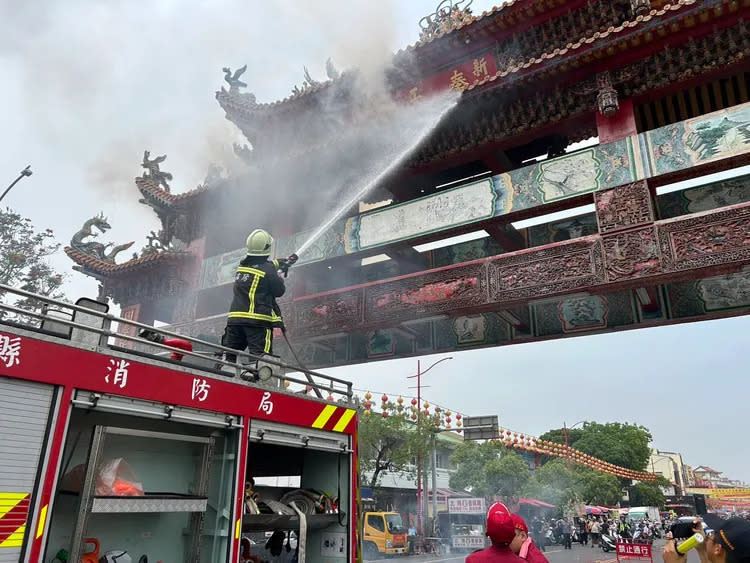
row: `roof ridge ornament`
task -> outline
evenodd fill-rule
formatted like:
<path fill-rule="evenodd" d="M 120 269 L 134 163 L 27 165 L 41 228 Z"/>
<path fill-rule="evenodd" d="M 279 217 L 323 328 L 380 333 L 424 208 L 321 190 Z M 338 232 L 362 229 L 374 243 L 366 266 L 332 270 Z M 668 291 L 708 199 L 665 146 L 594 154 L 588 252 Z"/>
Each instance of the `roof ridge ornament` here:
<path fill-rule="evenodd" d="M 239 93 L 239 88 L 247 87 L 247 85 L 244 81 L 240 80 L 240 76 L 247 70 L 247 63 L 244 66 L 239 68 L 232 74 L 231 67 L 223 67 L 222 70 L 225 74 L 224 79 L 230 87 L 229 92 L 232 93 Z"/>
<path fill-rule="evenodd" d="M 160 164 L 166 159 L 167 155 L 158 156 L 153 159 L 150 159 L 150 151 L 145 150 L 141 167 L 146 170 L 141 178 L 152 180 L 157 186 L 162 186 L 167 193 L 170 193 L 170 187 L 167 181 L 173 179 L 172 173 L 167 172 L 160 171 Z"/>
<path fill-rule="evenodd" d="M 421 29 L 420 36 L 420 41 L 427 41 L 448 33 L 463 24 L 469 21 L 473 18 L 471 8 L 472 0 L 442 0 L 438 5 L 434 12 L 425 16 L 418 21 Z"/>

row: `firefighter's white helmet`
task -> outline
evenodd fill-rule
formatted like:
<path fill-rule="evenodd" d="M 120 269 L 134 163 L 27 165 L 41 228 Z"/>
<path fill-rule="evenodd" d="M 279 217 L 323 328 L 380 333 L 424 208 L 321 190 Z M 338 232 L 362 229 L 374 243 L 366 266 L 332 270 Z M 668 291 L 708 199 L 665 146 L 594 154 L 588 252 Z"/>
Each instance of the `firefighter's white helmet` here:
<path fill-rule="evenodd" d="M 124 550 L 111 550 L 106 552 L 105 552 L 103 556 L 99 559 L 99 563 L 132 563 L 132 559 L 130 555 Z"/>
<path fill-rule="evenodd" d="M 247 248 L 247 254 L 251 256 L 266 256 L 270 255 L 273 243 L 273 239 L 269 233 L 262 229 L 256 229 L 251 232 L 247 238 L 246 244 Z"/>

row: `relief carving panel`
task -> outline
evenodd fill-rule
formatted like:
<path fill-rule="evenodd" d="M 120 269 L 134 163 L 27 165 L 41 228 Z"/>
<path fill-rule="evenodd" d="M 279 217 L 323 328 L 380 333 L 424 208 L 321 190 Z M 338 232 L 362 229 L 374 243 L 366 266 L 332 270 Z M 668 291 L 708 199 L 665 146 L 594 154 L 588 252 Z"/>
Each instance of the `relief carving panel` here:
<path fill-rule="evenodd" d="M 601 283 L 604 281 L 601 246 L 598 240 L 593 237 L 538 250 L 499 258 L 489 264 L 490 295 L 493 302 L 513 301 L 525 299 L 539 299 L 554 294 Z"/>
<path fill-rule="evenodd" d="M 740 263 L 750 261 L 750 202 L 707 215 L 665 223 L 659 226 L 659 242 L 666 271 L 677 271 L 723 265 L 735 262 Z"/>
<path fill-rule="evenodd" d="M 351 290 L 298 301 L 294 303 L 294 334 L 313 334 L 317 331 L 336 331 L 361 325 L 363 320 L 362 301 L 362 289 Z"/>
<path fill-rule="evenodd" d="M 613 189 L 596 193 L 595 198 L 596 212 L 599 225 L 599 231 L 603 234 L 614 231 L 643 225 L 654 221 L 654 213 L 648 186 L 644 180 Z"/>
<path fill-rule="evenodd" d="M 654 227 L 647 227 L 641 229 L 619 233 L 603 237 L 607 278 L 611 282 L 624 280 L 662 272 L 656 234 Z"/>
<path fill-rule="evenodd" d="M 367 323 L 376 323 L 406 319 L 413 319 L 418 314 L 438 314 L 463 308 L 480 306 L 487 302 L 486 279 L 486 266 L 480 263 L 402 278 L 365 288 L 366 293 L 365 318 Z"/>

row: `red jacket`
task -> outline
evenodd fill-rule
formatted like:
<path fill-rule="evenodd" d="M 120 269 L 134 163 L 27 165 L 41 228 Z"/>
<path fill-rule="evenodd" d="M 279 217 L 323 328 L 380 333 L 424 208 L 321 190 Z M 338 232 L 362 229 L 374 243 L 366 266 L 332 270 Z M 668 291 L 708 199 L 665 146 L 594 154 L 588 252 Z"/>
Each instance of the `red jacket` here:
<path fill-rule="evenodd" d="M 508 546 L 500 546 L 494 545 L 483 550 L 472 553 L 465 559 L 466 563 L 524 563 L 524 560 L 514 554 Z"/>
<path fill-rule="evenodd" d="M 519 555 L 522 559 L 525 559 L 529 563 L 549 563 L 546 557 L 536 546 L 529 537 L 524 543 L 521 548 Z"/>

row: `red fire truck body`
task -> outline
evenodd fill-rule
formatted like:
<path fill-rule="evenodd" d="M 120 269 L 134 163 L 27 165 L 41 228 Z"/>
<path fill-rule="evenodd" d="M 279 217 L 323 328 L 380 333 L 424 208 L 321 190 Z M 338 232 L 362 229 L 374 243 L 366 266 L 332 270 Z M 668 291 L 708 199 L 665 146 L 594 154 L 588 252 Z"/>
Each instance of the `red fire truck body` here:
<path fill-rule="evenodd" d="M 248 513 L 247 484 L 270 477 L 298 480 L 290 487 L 254 485 L 252 507 L 261 496 L 277 500 L 295 487 L 328 495 L 339 507 L 306 516 L 306 561 L 355 561 L 356 534 L 356 412 L 351 401 L 351 388 L 337 401 L 325 401 L 287 390 L 279 377 L 277 384 L 250 382 L 190 365 L 190 355 L 183 364 L 152 354 L 110 345 L 114 336 L 105 329 L 95 329 L 99 344 L 69 338 L 72 331 L 84 331 L 75 317 L 59 335 L 43 330 L 44 321 L 32 330 L 16 325 L 0 323 L 0 561 L 49 562 L 68 553 L 79 558 L 100 548 L 100 558 L 105 552 L 126 551 L 134 562 L 143 554 L 152 562 L 217 561 L 243 561 L 239 541 L 246 532 L 284 532 L 286 549 L 292 546 L 292 529 L 299 537 L 299 516 Z M 103 466 L 132 469 L 131 479 L 144 489 L 139 496 L 121 497 L 116 493 L 101 494 L 106 477 L 99 473 Z M 263 558 L 264 545 L 258 541 L 250 552 Z"/>

